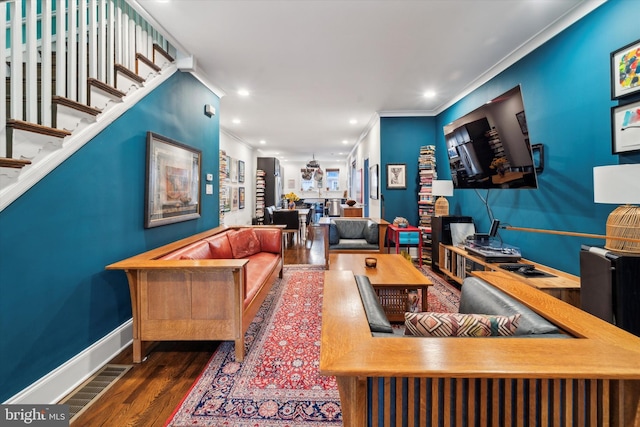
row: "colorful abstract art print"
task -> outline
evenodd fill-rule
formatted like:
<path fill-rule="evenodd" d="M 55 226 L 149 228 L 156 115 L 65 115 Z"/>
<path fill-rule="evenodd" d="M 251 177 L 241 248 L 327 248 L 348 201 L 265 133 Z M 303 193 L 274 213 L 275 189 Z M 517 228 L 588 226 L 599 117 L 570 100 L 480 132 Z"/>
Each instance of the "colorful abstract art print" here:
<path fill-rule="evenodd" d="M 636 151 L 640 151 L 640 101 L 612 108 L 612 153 L 615 154 L 623 152 Z"/>
<path fill-rule="evenodd" d="M 612 99 L 616 99 L 628 96 L 640 91 L 640 40 L 639 40 L 611 53 L 611 73 Z"/>

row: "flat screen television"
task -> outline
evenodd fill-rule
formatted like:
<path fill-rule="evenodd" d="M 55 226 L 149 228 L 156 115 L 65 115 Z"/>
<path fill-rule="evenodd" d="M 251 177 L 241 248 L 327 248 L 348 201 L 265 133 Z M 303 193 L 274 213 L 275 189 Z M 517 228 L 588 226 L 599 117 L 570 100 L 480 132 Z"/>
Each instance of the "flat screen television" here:
<path fill-rule="evenodd" d="M 537 189 L 537 176 L 529 136 L 524 105 L 519 85 L 451 123 L 443 127 L 452 180 L 456 189 L 489 189 L 494 188 L 509 189 L 513 188 L 524 189 Z"/>

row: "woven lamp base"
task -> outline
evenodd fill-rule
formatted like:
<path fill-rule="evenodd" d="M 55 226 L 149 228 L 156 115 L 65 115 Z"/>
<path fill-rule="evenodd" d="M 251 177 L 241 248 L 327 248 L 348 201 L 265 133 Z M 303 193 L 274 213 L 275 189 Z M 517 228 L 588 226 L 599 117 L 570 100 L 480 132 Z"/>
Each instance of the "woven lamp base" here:
<path fill-rule="evenodd" d="M 609 215 L 606 225 L 606 237 L 617 237 L 629 239 L 638 239 L 639 241 L 629 241 L 607 238 L 605 248 L 616 252 L 629 253 L 640 253 L 640 206 L 624 205 L 618 207 Z"/>
<path fill-rule="evenodd" d="M 435 216 L 448 216 L 449 214 L 449 203 L 448 201 L 445 197 L 441 196 L 436 201 L 434 206 L 435 210 Z"/>

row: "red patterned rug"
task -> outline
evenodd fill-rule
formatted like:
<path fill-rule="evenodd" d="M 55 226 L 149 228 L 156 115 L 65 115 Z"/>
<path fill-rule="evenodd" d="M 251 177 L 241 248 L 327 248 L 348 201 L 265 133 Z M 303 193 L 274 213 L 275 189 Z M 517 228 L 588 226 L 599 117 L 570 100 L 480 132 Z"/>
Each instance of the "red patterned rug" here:
<path fill-rule="evenodd" d="M 189 426 L 279 427 L 342 426 L 342 418 L 339 397 L 334 377 L 322 377 L 318 372 L 324 270 L 320 266 L 285 266 L 283 279 L 277 281 L 245 335 L 245 362 L 236 363 L 233 342 L 225 342 L 220 345 L 197 381 L 165 425 L 170 427 Z M 455 289 L 437 276 L 422 270 L 434 283 L 427 295 L 431 311 L 457 311 Z"/>

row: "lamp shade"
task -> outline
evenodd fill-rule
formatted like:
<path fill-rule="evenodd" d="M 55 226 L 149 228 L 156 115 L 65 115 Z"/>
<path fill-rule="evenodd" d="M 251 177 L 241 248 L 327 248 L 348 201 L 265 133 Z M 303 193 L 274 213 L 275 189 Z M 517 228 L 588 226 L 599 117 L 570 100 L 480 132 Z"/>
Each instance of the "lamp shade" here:
<path fill-rule="evenodd" d="M 594 168 L 594 202 L 599 203 L 622 204 L 609 215 L 606 225 L 606 239 L 605 248 L 614 251 L 630 253 L 640 253 L 640 207 L 630 205 L 640 203 L 640 163 L 597 167 Z"/>
<path fill-rule="evenodd" d="M 620 165 L 615 165 L 594 167 L 593 171 L 594 187 L 594 202 L 598 203 L 619 204 L 640 204 L 640 164 L 624 164 Z"/>
<path fill-rule="evenodd" d="M 453 192 L 454 188 L 453 185 L 453 181 L 449 180 L 432 180 L 432 195 L 437 196 L 453 196 Z"/>

